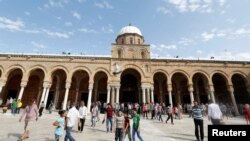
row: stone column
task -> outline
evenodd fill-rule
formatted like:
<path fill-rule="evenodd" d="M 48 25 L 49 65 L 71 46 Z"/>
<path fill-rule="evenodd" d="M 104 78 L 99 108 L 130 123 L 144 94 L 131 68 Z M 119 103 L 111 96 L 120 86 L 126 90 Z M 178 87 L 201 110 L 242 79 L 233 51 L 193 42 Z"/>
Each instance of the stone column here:
<path fill-rule="evenodd" d="M 67 103 L 69 91 L 70 85 L 71 87 L 71 82 L 66 82 L 65 88 L 66 90 L 65 89 L 65 94 L 63 104 L 63 109 L 66 110 Z"/>
<path fill-rule="evenodd" d="M 119 91 L 120 87 L 115 87 L 116 91 L 116 103 L 119 103 Z"/>
<path fill-rule="evenodd" d="M 0 96 L 1 98 L 1 93 L 3 89 L 4 85 L 5 87 L 5 82 L 4 84 L 0 82 Z"/>
<path fill-rule="evenodd" d="M 89 114 L 90 112 L 91 105 L 92 99 L 93 84 L 91 83 L 89 83 L 89 87 L 88 88 L 89 90 L 88 99 L 87 105 L 88 111 Z"/>
<path fill-rule="evenodd" d="M 115 89 L 112 85 L 111 87 L 111 105 L 114 106 L 115 98 Z"/>
<path fill-rule="evenodd" d="M 60 90 L 59 87 L 56 87 L 55 97 L 54 102 L 54 107 L 57 108 L 59 95 L 60 94 Z"/>
<path fill-rule="evenodd" d="M 79 92 L 79 88 L 80 87 L 76 88 L 76 92 L 75 103 L 77 103 L 78 99 Z"/>
<path fill-rule="evenodd" d="M 146 99 L 145 94 L 145 89 L 146 88 L 142 87 L 142 102 L 145 103 L 146 102 L 145 99 Z"/>
<path fill-rule="evenodd" d="M 214 102 L 212 103 L 216 103 L 214 95 L 214 89 L 213 85 L 210 85 L 210 92 L 211 100 Z"/>
<path fill-rule="evenodd" d="M 47 87 L 49 88 L 47 88 L 44 101 L 45 107 L 46 109 L 48 97 L 50 89 L 50 86 Z"/>
<path fill-rule="evenodd" d="M 191 83 L 189 86 L 188 92 L 189 90 L 190 96 L 190 102 L 192 106 L 193 104 L 194 99 L 193 92 L 193 85 Z"/>
<path fill-rule="evenodd" d="M 43 100 L 44 102 L 46 92 L 47 90 L 47 85 L 43 85 L 43 90 L 40 102 L 41 103 L 37 106 L 40 106 L 42 102 Z"/>
<path fill-rule="evenodd" d="M 235 98 L 234 93 L 234 89 L 232 85 L 229 85 L 228 88 L 229 93 L 230 91 L 230 95 L 235 111 L 235 113 L 237 116 L 240 115 L 238 109 Z"/>
<path fill-rule="evenodd" d="M 27 84 L 27 81 L 22 81 L 21 84 L 21 89 L 18 96 L 18 99 L 22 100 L 23 93 L 25 88 Z"/>
<path fill-rule="evenodd" d="M 150 103 L 150 88 L 148 88 L 146 89 L 147 97 L 147 103 Z"/>
<path fill-rule="evenodd" d="M 107 88 L 107 103 L 110 103 L 110 95 L 111 89 L 109 85 Z"/>
<path fill-rule="evenodd" d="M 171 104 L 171 108 L 173 106 L 172 99 L 172 87 L 168 87 L 168 92 L 169 100 L 169 104 Z"/>
<path fill-rule="evenodd" d="M 155 89 L 151 88 L 151 102 L 154 103 L 154 90 Z"/>

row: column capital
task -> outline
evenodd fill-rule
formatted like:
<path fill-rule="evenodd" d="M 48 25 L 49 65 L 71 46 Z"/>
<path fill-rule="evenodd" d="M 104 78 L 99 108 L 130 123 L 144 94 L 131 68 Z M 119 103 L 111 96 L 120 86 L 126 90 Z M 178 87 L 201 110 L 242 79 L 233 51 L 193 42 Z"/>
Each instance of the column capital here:
<path fill-rule="evenodd" d="M 43 81 L 43 87 L 47 87 L 45 88 L 49 87 L 50 83 L 49 81 Z"/>
<path fill-rule="evenodd" d="M 22 87 L 26 87 L 28 82 L 27 80 L 22 80 L 21 83 L 20 87 L 21 86 Z"/>
<path fill-rule="evenodd" d="M 234 92 L 234 88 L 233 85 L 228 85 L 227 87 L 229 92 Z"/>
<path fill-rule="evenodd" d="M 69 89 L 71 86 L 71 82 L 67 81 L 66 80 L 65 87 L 67 89 Z"/>
<path fill-rule="evenodd" d="M 209 84 L 209 88 L 210 92 L 214 92 L 214 85 L 213 84 Z"/>

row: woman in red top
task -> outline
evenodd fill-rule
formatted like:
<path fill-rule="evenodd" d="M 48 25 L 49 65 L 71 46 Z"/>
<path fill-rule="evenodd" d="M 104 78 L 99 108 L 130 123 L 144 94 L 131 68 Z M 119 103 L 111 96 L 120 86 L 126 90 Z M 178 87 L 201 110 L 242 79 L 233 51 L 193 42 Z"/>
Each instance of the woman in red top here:
<path fill-rule="evenodd" d="M 247 125 L 250 124 L 250 109 L 249 104 L 245 104 L 243 107 L 243 114 L 245 119 L 247 123 Z"/>
<path fill-rule="evenodd" d="M 125 112 L 124 116 L 124 120 L 125 118 L 124 123 L 124 134 L 123 138 L 124 136 L 123 140 L 125 140 L 126 135 L 128 135 L 129 141 L 131 141 L 132 140 L 131 135 L 130 123 L 130 119 L 127 112 L 126 114 Z"/>

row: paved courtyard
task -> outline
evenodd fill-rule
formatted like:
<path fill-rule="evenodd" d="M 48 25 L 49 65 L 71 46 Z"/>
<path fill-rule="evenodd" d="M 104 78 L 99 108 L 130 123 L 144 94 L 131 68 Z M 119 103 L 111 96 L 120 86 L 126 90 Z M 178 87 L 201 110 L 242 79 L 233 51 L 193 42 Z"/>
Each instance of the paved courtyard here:
<path fill-rule="evenodd" d="M 170 124 L 170 120 L 168 124 L 160 122 L 156 120 L 150 120 L 141 118 L 141 134 L 144 140 L 147 141 L 159 140 L 162 141 L 195 141 L 194 131 L 194 127 L 193 120 L 186 115 L 184 115 L 184 119 L 180 120 L 178 119 L 174 120 L 174 125 Z M 32 128 L 33 129 L 30 133 L 30 138 L 26 141 L 54 141 L 54 127 L 51 123 L 59 117 L 56 112 L 49 114 L 46 111 L 43 116 L 36 122 Z M 18 120 L 21 115 L 13 115 L 9 113 L 4 114 L 0 111 L 0 141 L 16 141 L 21 135 L 23 131 L 24 122 L 19 123 Z M 91 127 L 90 117 L 89 115 L 85 123 L 85 127 L 83 133 L 78 133 L 74 132 L 73 135 L 77 141 L 110 141 L 114 140 L 114 133 L 106 133 L 105 123 L 97 122 L 97 126 L 95 128 Z M 226 124 L 245 124 L 244 120 L 240 115 L 239 117 L 235 117 L 225 120 Z M 207 140 L 207 125 L 210 123 L 205 116 L 204 121 L 205 137 L 205 141 Z M 166 116 L 163 116 L 164 120 L 166 119 Z M 128 141 L 127 137 L 125 141 Z M 76 130 L 76 126 L 74 129 Z"/>

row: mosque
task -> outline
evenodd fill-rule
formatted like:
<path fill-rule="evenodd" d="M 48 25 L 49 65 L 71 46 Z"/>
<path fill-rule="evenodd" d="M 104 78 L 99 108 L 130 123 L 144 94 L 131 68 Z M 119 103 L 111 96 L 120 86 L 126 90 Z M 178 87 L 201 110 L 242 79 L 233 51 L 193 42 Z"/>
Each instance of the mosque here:
<path fill-rule="evenodd" d="M 217 103 L 229 103 L 233 105 L 236 113 L 239 114 L 238 110 L 239 104 L 250 103 L 250 62 L 244 61 L 224 61 L 211 59 L 211 60 L 169 59 L 152 59 L 150 56 L 150 45 L 144 43 L 144 38 L 142 33 L 137 27 L 129 25 L 122 28 L 116 38 L 115 43 L 113 43 L 110 57 L 97 56 L 53 55 L 10 54 L 0 54 L 0 97 L 4 101 L 11 97 L 17 99 L 21 99 L 24 105 L 27 105 L 29 100 L 35 98 L 40 104 L 42 100 L 48 105 L 51 100 L 57 109 L 61 108 L 65 109 L 69 102 L 85 101 L 89 110 L 91 102 L 98 101 L 106 103 L 136 102 L 140 103 L 161 102 L 174 105 L 178 103 L 189 103 L 194 100 L 196 100 L 201 103 L 205 103 L 210 99 Z"/>

